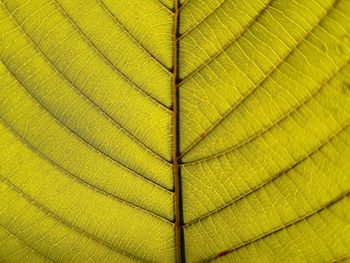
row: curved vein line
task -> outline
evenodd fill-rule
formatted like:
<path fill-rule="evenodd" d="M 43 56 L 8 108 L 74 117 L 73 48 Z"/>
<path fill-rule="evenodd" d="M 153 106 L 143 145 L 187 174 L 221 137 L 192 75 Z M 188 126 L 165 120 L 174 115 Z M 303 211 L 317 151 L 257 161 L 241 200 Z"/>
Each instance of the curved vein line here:
<path fill-rule="evenodd" d="M 40 257 L 44 258 L 45 259 L 50 262 L 55 262 L 47 256 L 46 256 L 40 252 L 40 251 L 31 246 L 22 239 L 20 238 L 11 231 L 2 225 L 0 225 L 0 226 L 3 230 L 7 232 L 14 237 L 21 243 L 26 247 L 28 248 Z M 12 255 L 18 252 L 17 250 L 15 253 L 11 254 Z"/>
<path fill-rule="evenodd" d="M 188 4 L 189 1 L 190 3 L 190 0 L 184 0 L 184 3 L 183 1 L 182 5 L 179 6 L 179 12 L 183 10 L 182 9 Z"/>
<path fill-rule="evenodd" d="M 138 261 L 146 262 L 146 261 L 119 248 L 108 242 L 93 235 L 79 227 L 69 222 L 65 219 L 56 214 L 33 198 L 11 183 L 5 178 L 1 175 L 0 176 L 0 181 L 1 181 L 6 184 L 12 189 L 14 190 L 21 196 L 36 207 L 37 208 L 42 211 L 48 216 L 52 217 L 57 221 L 64 225 L 64 226 L 72 229 L 87 237 L 87 238 L 92 240 L 103 245 L 111 250 L 123 255 L 125 255 L 135 260 L 140 260 Z"/>
<path fill-rule="evenodd" d="M 167 10 L 173 17 L 174 15 L 174 11 L 163 3 L 161 0 L 155 0 L 155 2 L 158 2 L 160 6 L 161 6 Z"/>
<path fill-rule="evenodd" d="M 59 0 L 53 0 L 53 1 L 56 5 L 58 10 L 62 15 L 62 16 L 66 18 L 76 31 L 76 32 L 80 34 L 81 36 L 96 54 L 98 54 L 101 59 L 115 72 L 120 74 L 119 75 L 128 83 L 132 85 L 131 86 L 135 87 L 137 91 L 153 102 L 155 103 L 163 109 L 168 112 L 171 112 L 170 108 L 169 108 L 164 104 L 149 94 L 139 86 L 124 73 L 114 65 L 115 64 L 102 53 L 102 52 L 88 37 L 69 14 L 66 11 L 58 1 Z"/>
<path fill-rule="evenodd" d="M 274 1 L 275 0 L 270 0 L 268 4 L 256 14 L 256 15 L 250 22 L 243 30 L 235 36 L 233 38 L 230 42 L 223 46 L 223 48 L 216 53 L 199 66 L 193 71 L 186 76 L 179 84 L 179 88 L 181 86 L 194 76 L 196 74 L 201 71 L 207 66 L 215 59 L 223 53 L 230 47 L 234 44 L 241 38 L 243 34 L 247 32 L 257 21 L 265 12 L 271 5 Z"/>
<path fill-rule="evenodd" d="M 212 126 L 200 136 L 185 150 L 183 152 L 180 157 L 181 158 L 191 151 L 195 146 L 205 138 L 223 122 L 229 116 L 243 103 L 266 81 L 267 81 L 272 74 L 277 70 L 278 70 L 281 65 L 296 51 L 297 51 L 299 47 L 306 39 L 308 37 L 314 32 L 323 21 L 327 19 L 329 14 L 335 7 L 338 4 L 339 0 L 335 0 L 333 4 L 308 33 L 301 37 L 293 48 L 288 51 L 276 65 L 275 64 L 268 73 L 251 89 L 242 97 L 228 110 L 223 114 L 221 118 L 216 121 Z"/>
<path fill-rule="evenodd" d="M 129 30 L 124 26 L 114 13 L 112 13 L 108 7 L 104 4 L 102 0 L 97 0 L 97 2 L 108 16 L 130 37 L 131 41 L 132 41 L 135 43 L 143 50 L 158 64 L 171 76 L 171 69 L 169 68 L 164 64 L 149 51 L 141 42 L 137 40 L 135 36 L 133 36 Z"/>
<path fill-rule="evenodd" d="M 165 191 L 173 193 L 172 192 L 172 191 L 163 186 L 156 182 L 148 178 L 134 170 L 124 165 L 115 159 L 109 156 L 93 145 L 88 142 L 88 141 L 81 137 L 73 130 L 69 127 L 64 124 L 60 119 L 55 116 L 42 104 L 38 100 L 25 86 L 13 72 L 9 69 L 5 63 L 3 63 L 6 67 L 8 71 L 19 84 L 20 84 L 30 97 L 32 97 L 34 101 L 36 101 L 39 106 L 48 113 L 59 126 L 68 131 L 85 145 L 86 145 L 92 150 L 96 152 L 112 162 L 122 169 L 139 178 L 143 180 L 147 183 L 153 184 L 155 186 Z"/>
<path fill-rule="evenodd" d="M 268 184 L 274 181 L 300 165 L 315 154 L 317 153 L 324 147 L 331 143 L 333 139 L 334 139 L 341 133 L 350 126 L 350 118 L 342 127 L 333 134 L 327 138 L 317 146 L 304 156 L 298 160 L 282 170 L 268 179 L 252 188 L 247 192 L 237 197 L 231 201 L 226 203 L 210 212 L 188 222 L 183 227 L 188 227 L 206 218 L 223 210 L 236 203 L 259 190 L 264 187 Z"/>
<path fill-rule="evenodd" d="M 173 224 L 173 222 L 165 217 L 158 214 L 131 202 L 123 199 L 101 188 L 90 183 L 78 175 L 74 174 L 47 156 L 43 153 L 36 147 L 29 143 L 29 141 L 22 136 L 8 123 L 3 119 L 0 118 L 0 122 L 18 139 L 19 139 L 21 143 L 30 149 L 33 153 L 38 155 L 42 160 L 50 164 L 55 169 L 62 173 L 66 176 L 92 190 L 100 193 L 107 197 L 112 199 L 123 204 L 146 213 L 159 219 L 167 222 L 168 223 Z"/>
<path fill-rule="evenodd" d="M 231 253 L 249 245 L 263 239 L 268 237 L 281 231 L 299 223 L 300 222 L 308 219 L 331 207 L 343 199 L 348 198 L 349 198 L 350 194 L 350 190 L 347 190 L 335 198 L 327 202 L 323 205 L 321 206 L 317 209 L 295 219 L 267 233 L 262 234 L 255 238 L 249 240 L 241 244 L 236 246 L 229 249 L 225 255 L 225 256 Z M 221 256 L 222 255 L 216 255 L 199 262 L 208 262 L 212 260 L 214 260 Z"/>
<path fill-rule="evenodd" d="M 219 5 L 214 8 L 215 9 L 210 10 L 209 14 L 208 14 L 199 21 L 189 29 L 183 33 L 179 36 L 178 41 L 180 41 L 182 39 L 192 31 L 197 28 L 200 24 L 204 23 L 210 16 L 217 12 L 217 11 L 226 1 L 227 0 L 223 0 Z"/>
<path fill-rule="evenodd" d="M 245 146 L 259 137 L 268 132 L 297 111 L 303 106 L 307 103 L 323 90 L 329 82 L 333 80 L 337 74 L 347 66 L 348 66 L 350 61 L 349 58 L 346 62 L 330 75 L 326 80 L 322 81 L 321 85 L 311 93 L 307 96 L 299 103 L 290 109 L 283 115 L 279 118 L 278 118 L 267 127 L 247 138 L 243 140 L 239 143 L 227 149 L 210 156 L 194 161 L 189 162 L 181 164 L 181 166 L 194 165 L 206 161 L 217 158 L 221 156 L 229 153 Z"/>
<path fill-rule="evenodd" d="M 167 165 L 171 165 L 171 163 L 163 157 L 153 150 L 146 145 L 134 135 L 124 127 L 108 113 L 105 111 L 89 97 L 83 92 L 71 81 L 69 79 L 65 74 L 65 73 L 58 69 L 55 65 L 40 48 L 30 37 L 15 18 L 15 17 L 8 13 L 9 16 L 11 16 L 13 21 L 17 24 L 18 28 L 28 40 L 32 45 L 35 50 L 40 54 L 41 54 L 44 59 L 51 67 L 55 69 L 59 76 L 61 76 L 62 80 L 66 82 L 79 94 L 89 103 L 99 112 L 103 115 L 122 131 L 125 134 L 131 137 L 135 142 L 146 150 L 150 152 L 153 156 L 162 161 Z M 5 12 L 9 12 L 6 6 L 2 5 L 5 7 Z"/>
<path fill-rule="evenodd" d="M 344 262 L 344 260 L 348 260 L 350 259 L 350 255 L 344 255 L 346 256 L 342 256 L 334 259 L 330 261 L 327 262 L 330 263 Z"/>

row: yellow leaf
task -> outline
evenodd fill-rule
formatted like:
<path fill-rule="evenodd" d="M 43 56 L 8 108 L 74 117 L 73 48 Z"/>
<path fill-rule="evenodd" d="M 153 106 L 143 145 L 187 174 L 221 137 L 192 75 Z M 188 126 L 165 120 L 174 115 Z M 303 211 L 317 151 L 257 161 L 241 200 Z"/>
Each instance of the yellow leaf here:
<path fill-rule="evenodd" d="M 120 0 L 1 0 L 0 9 L 0 262 L 333 262 L 350 260 L 350 0 Z"/>

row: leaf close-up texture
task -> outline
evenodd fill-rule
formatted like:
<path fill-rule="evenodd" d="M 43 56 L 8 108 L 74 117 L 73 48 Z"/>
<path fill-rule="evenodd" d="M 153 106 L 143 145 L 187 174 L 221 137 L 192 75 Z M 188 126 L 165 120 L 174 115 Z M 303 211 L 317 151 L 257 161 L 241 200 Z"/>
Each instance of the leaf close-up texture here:
<path fill-rule="evenodd" d="M 0 7 L 0 262 L 52 262 L 251 262 L 350 262 L 350 0 L 1 0 Z"/>

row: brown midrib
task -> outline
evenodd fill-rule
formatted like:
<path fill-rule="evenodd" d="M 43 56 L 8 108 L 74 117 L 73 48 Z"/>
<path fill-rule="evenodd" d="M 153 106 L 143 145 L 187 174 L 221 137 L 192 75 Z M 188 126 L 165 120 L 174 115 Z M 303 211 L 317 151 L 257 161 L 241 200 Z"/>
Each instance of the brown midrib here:
<path fill-rule="evenodd" d="M 177 262 L 185 262 L 184 253 L 184 246 L 183 225 L 182 202 L 181 179 L 181 175 L 179 167 L 179 161 L 178 157 L 180 156 L 179 147 L 179 142 L 180 137 L 179 128 L 179 94 L 178 85 L 180 81 L 178 74 L 178 66 L 179 51 L 178 47 L 179 27 L 179 0 L 176 0 L 174 10 L 173 42 L 173 63 L 172 82 L 173 104 L 173 148 L 172 161 L 174 177 L 174 192 L 175 214 L 175 238 L 176 254 Z"/>

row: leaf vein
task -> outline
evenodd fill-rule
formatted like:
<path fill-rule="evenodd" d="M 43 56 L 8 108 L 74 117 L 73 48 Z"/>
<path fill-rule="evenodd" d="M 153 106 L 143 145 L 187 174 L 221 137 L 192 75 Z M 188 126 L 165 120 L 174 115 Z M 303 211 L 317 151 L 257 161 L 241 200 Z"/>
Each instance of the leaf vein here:
<path fill-rule="evenodd" d="M 290 109 L 283 115 L 279 118 L 272 122 L 269 126 L 254 134 L 246 139 L 235 145 L 227 149 L 210 156 L 194 161 L 181 164 L 182 166 L 191 165 L 197 164 L 203 162 L 220 157 L 221 156 L 227 154 L 245 146 L 251 142 L 264 134 L 268 132 L 296 112 L 307 103 L 323 90 L 328 83 L 335 78 L 336 75 L 344 68 L 349 65 L 350 60 L 348 59 L 345 63 L 336 70 L 325 80 L 321 84 L 321 85 L 296 105 Z"/>
<path fill-rule="evenodd" d="M 62 224 L 80 233 L 98 243 L 103 245 L 112 250 L 127 256 L 133 259 L 135 259 L 139 261 L 145 262 L 146 261 L 142 259 L 137 257 L 138 256 L 133 255 L 128 252 L 116 247 L 108 242 L 99 238 L 95 236 L 75 225 L 67 221 L 63 218 L 59 216 L 43 205 L 37 201 L 17 187 L 9 182 L 1 175 L 0 176 L 0 180 L 9 186 L 32 204 L 41 210 L 50 217 L 50 214 L 53 218 Z"/>
<path fill-rule="evenodd" d="M 187 75 L 179 84 L 179 88 L 181 86 L 194 76 L 196 74 L 201 71 L 207 66 L 214 60 L 223 53 L 230 47 L 234 44 L 241 38 L 243 34 L 249 30 L 266 11 L 271 5 L 272 4 L 274 0 L 270 0 L 268 4 L 264 6 L 264 8 L 260 10 L 257 14 L 245 28 L 235 36 L 234 36 L 233 40 L 224 46 L 223 48 L 208 59 L 195 70 Z"/>
<path fill-rule="evenodd" d="M 225 256 L 231 253 L 249 245 L 281 231 L 299 223 L 304 220 L 306 220 L 312 217 L 329 208 L 345 198 L 349 198 L 350 192 L 350 190 L 347 190 L 335 198 L 329 201 L 317 209 L 297 218 L 267 233 L 265 233 L 253 239 L 251 239 L 241 244 L 229 249 L 225 255 Z M 199 262 L 208 262 L 212 260 L 215 260 L 220 255 L 216 255 L 214 256 Z"/>
<path fill-rule="evenodd" d="M 29 35 L 22 27 L 16 19 L 15 17 L 9 14 L 17 25 L 20 30 L 32 45 L 45 60 L 49 65 L 53 67 L 62 79 L 66 82 L 79 94 L 94 107 L 98 111 L 108 119 L 125 134 L 130 137 L 134 141 L 146 150 L 147 150 L 156 158 L 161 160 L 168 165 L 170 165 L 169 161 L 168 161 L 163 157 L 147 146 L 134 135 L 124 127 L 115 119 L 108 113 L 104 110 L 89 97 L 76 86 L 75 86 L 73 82 L 69 80 L 65 73 L 58 69 L 52 61 L 48 57 L 40 48 L 35 41 L 31 39 Z M 10 12 L 5 5 L 6 12 Z"/>
<path fill-rule="evenodd" d="M 43 254 L 38 250 L 31 246 L 26 242 L 22 239 L 16 235 L 11 231 L 2 225 L 0 225 L 0 226 L 3 230 L 7 232 L 14 237 L 21 243 L 31 250 L 33 252 L 39 256 L 43 258 L 47 261 L 51 262 L 55 262 L 47 256 L 46 256 Z M 16 254 L 18 252 L 17 250 Z"/>
<path fill-rule="evenodd" d="M 164 104 L 153 97 L 145 91 L 139 86 L 129 77 L 114 65 L 114 63 L 107 58 L 98 47 L 94 44 L 92 40 L 90 40 L 80 27 L 75 22 L 74 24 L 74 19 L 70 16 L 62 6 L 57 0 L 53 0 L 56 5 L 61 13 L 70 23 L 75 29 L 96 53 L 97 54 L 104 60 L 106 64 L 122 77 L 125 80 L 134 87 L 136 88 L 136 90 L 149 99 L 158 105 L 164 110 L 168 112 L 172 111 Z"/>
<path fill-rule="evenodd" d="M 28 142 L 28 140 L 23 137 L 4 120 L 0 118 L 0 122 L 16 137 L 20 140 L 22 144 L 29 148 L 32 152 L 38 155 L 39 157 L 59 171 L 63 173 L 66 176 L 92 190 L 100 193 L 116 201 L 129 206 L 135 209 L 137 209 L 155 217 L 158 219 L 163 220 L 169 223 L 173 224 L 172 221 L 156 213 L 121 198 L 99 187 L 92 184 L 85 180 L 80 176 L 74 174 L 47 156 L 43 153 L 37 148 Z"/>
<path fill-rule="evenodd" d="M 174 16 L 174 11 L 167 6 L 160 0 L 156 0 L 156 1 L 162 8 L 166 9 L 166 11 L 170 13 L 170 14 Z"/>
<path fill-rule="evenodd" d="M 8 72 L 12 75 L 23 88 L 38 104 L 41 107 L 51 116 L 52 116 L 54 121 L 60 126 L 68 131 L 84 144 L 88 146 L 94 151 L 100 154 L 107 159 L 121 168 L 137 177 L 141 178 L 142 179 L 146 181 L 144 182 L 150 183 L 163 190 L 168 192 L 172 192 L 170 190 L 156 182 L 152 180 L 132 169 L 126 166 L 115 159 L 109 156 L 105 153 L 91 144 L 85 139 L 81 137 L 74 131 L 63 123 L 60 119 L 55 116 L 42 104 L 37 99 L 23 84 L 13 72 L 8 68 Z M 5 63 L 3 64 L 7 67 Z"/>
<path fill-rule="evenodd" d="M 139 45 L 140 48 L 146 52 L 149 56 L 153 60 L 163 68 L 164 68 L 169 75 L 171 75 L 171 69 L 170 69 L 157 58 L 139 41 L 131 33 L 122 23 L 117 17 L 115 14 L 110 11 L 110 10 L 102 0 L 98 0 L 97 2 L 105 12 L 115 23 L 117 25 L 129 36 L 132 41 L 138 45 Z"/>
<path fill-rule="evenodd" d="M 188 148 L 184 150 L 180 157 L 181 158 L 191 151 L 195 146 L 205 138 L 229 116 L 244 102 L 266 81 L 267 81 L 272 74 L 283 64 L 290 55 L 292 55 L 307 38 L 307 37 L 311 35 L 314 30 L 317 29 L 320 24 L 327 18 L 329 14 L 335 7 L 335 5 L 339 1 L 335 1 L 333 5 L 323 16 L 314 26 L 311 30 L 297 41 L 296 45 L 285 54 L 275 66 L 271 68 L 271 69 L 253 88 L 249 90 L 247 94 L 237 101 L 229 110 L 224 113 L 220 119 L 216 121 L 213 125 L 192 143 Z"/>
<path fill-rule="evenodd" d="M 226 1 L 227 0 L 223 0 L 221 3 L 212 10 L 211 10 L 209 14 L 208 14 L 198 22 L 186 31 L 179 36 L 178 41 L 179 41 L 185 37 L 187 35 L 201 24 L 205 22 L 211 15 L 215 14 Z"/>
<path fill-rule="evenodd" d="M 237 197 L 233 201 L 228 202 L 216 209 L 191 221 L 187 222 L 183 227 L 188 227 L 213 215 L 231 206 L 246 197 L 254 193 L 268 184 L 274 181 L 300 165 L 312 156 L 320 151 L 324 147 L 327 145 L 341 133 L 350 126 L 350 118 L 340 129 L 326 139 L 304 156 L 298 160 L 271 177 L 267 180 L 256 186 L 252 188 L 247 192 Z"/>

